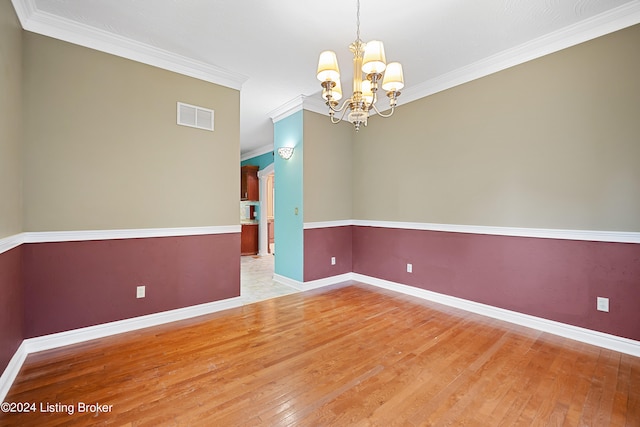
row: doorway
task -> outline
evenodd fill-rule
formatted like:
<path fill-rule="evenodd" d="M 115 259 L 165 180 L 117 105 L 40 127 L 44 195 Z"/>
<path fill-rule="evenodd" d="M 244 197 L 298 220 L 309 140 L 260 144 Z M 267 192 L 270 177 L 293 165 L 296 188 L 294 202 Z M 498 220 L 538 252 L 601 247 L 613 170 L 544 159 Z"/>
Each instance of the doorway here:
<path fill-rule="evenodd" d="M 274 203 L 275 183 L 274 164 L 272 163 L 258 172 L 260 192 L 259 210 L 260 214 L 259 223 L 259 256 L 275 256 L 275 245 L 274 222 L 275 214 Z"/>

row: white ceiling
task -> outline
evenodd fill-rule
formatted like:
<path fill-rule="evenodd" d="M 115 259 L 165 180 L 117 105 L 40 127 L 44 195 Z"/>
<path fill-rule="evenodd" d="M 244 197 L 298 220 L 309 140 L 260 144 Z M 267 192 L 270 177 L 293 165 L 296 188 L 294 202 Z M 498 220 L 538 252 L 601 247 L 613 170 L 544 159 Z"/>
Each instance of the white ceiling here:
<path fill-rule="evenodd" d="M 243 153 L 255 152 L 273 143 L 273 127 L 271 117 L 274 111 L 303 94 L 317 100 L 320 87 L 315 75 L 318 54 L 326 48 L 337 52 L 346 89 L 351 75 L 351 55 L 347 47 L 356 37 L 356 0 L 252 0 L 12 0 L 25 29 L 145 62 L 241 90 L 241 148 Z M 406 86 L 400 104 L 507 67 L 640 22 L 640 0 L 361 0 L 361 34 L 363 40 L 379 39 L 384 41 L 388 61 L 401 61 L 404 68 Z"/>

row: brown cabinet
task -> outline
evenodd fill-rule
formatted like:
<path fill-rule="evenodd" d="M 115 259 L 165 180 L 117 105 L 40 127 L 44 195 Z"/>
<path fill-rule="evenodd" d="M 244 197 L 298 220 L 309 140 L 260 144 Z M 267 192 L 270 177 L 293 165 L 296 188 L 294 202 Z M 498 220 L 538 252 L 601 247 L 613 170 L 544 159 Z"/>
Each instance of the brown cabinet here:
<path fill-rule="evenodd" d="M 252 166 L 248 165 L 241 167 L 241 200 L 258 201 L 259 199 L 259 189 L 258 172 L 259 168 L 256 166 Z"/>
<path fill-rule="evenodd" d="M 241 255 L 256 255 L 258 252 L 258 224 L 242 224 L 241 229 Z"/>

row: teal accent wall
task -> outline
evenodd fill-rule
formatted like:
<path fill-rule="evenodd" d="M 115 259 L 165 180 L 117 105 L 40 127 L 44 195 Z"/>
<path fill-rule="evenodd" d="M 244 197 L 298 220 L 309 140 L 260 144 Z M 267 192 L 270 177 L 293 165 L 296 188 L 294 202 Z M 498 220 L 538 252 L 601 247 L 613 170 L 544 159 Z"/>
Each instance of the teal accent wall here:
<path fill-rule="evenodd" d="M 275 213 L 274 228 L 276 246 L 275 251 L 275 273 L 282 276 L 298 281 L 303 282 L 304 243 L 303 237 L 303 111 L 299 111 L 279 121 L 274 124 L 274 150 L 283 147 L 294 147 L 293 156 L 288 160 L 283 160 L 279 155 L 274 156 L 274 171 L 276 180 L 274 206 Z"/>
<path fill-rule="evenodd" d="M 245 160 L 241 162 L 241 166 L 251 165 L 252 166 L 258 166 L 261 171 L 263 169 L 269 165 L 274 162 L 274 151 L 270 151 L 270 152 Z"/>

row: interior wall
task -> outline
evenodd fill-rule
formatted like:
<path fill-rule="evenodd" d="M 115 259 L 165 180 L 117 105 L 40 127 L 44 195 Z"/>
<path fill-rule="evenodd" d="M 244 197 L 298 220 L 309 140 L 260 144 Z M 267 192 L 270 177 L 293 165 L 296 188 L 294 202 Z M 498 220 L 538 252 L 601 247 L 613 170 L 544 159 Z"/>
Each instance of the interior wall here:
<path fill-rule="evenodd" d="M 348 220 L 352 218 L 352 195 L 353 129 L 349 123 L 331 124 L 327 116 L 304 110 L 304 141 L 305 145 L 304 168 L 304 224 Z M 322 226 L 304 230 L 304 281 L 310 281 L 352 272 L 352 236 L 350 227 L 328 227 Z"/>
<path fill-rule="evenodd" d="M 239 192 L 239 91 L 231 89 L 25 31 L 24 79 L 25 87 L 25 176 L 25 230 L 30 231 L 128 229 L 228 225 L 239 224 L 237 201 Z M 176 125 L 176 105 L 178 101 L 215 110 L 215 132 Z"/>
<path fill-rule="evenodd" d="M 239 91 L 39 35 L 25 32 L 24 43 L 24 229 L 30 232 L 196 227 L 239 225 Z M 32 243 L 23 245 L 25 335 L 31 337 L 240 296 L 240 232 L 225 233 L 166 237 Z M 215 132 L 176 125 L 176 110 L 178 101 L 215 110 Z M 136 286 L 146 286 L 146 298 L 136 299 Z"/>
<path fill-rule="evenodd" d="M 22 30 L 10 1 L 0 2 L 0 198 L 2 202 L 0 206 L 0 239 L 22 232 Z"/>
<path fill-rule="evenodd" d="M 27 315 L 25 321 L 25 339 L 75 329 L 232 298 L 240 296 L 240 238 L 237 232 L 227 234 L 130 239 L 40 243 L 23 245 L 25 296 Z M 139 284 L 146 286 L 146 298 L 136 299 L 136 288 Z"/>
<path fill-rule="evenodd" d="M 595 230 L 640 231 L 640 119 L 640 48 L 640 25 L 619 31 L 401 106 L 390 120 L 372 116 L 368 127 L 358 134 L 354 146 L 354 217 L 358 219 L 495 226 Z"/>
<path fill-rule="evenodd" d="M 276 253 L 274 267 L 275 274 L 297 281 L 302 281 L 304 272 L 304 257 L 303 250 L 304 246 L 303 225 L 304 212 L 303 195 L 303 161 L 305 154 L 303 137 L 304 117 L 302 110 L 297 112 L 274 123 L 274 153 L 281 147 L 294 147 L 294 152 L 291 158 L 287 160 L 282 159 L 279 155 L 274 156 L 274 174 L 276 178 L 274 202 L 274 230 L 276 246 Z"/>
<path fill-rule="evenodd" d="M 304 189 L 305 223 L 342 220 L 352 219 L 352 179 L 353 145 L 352 141 L 354 130 L 348 122 L 335 125 L 331 124 L 327 116 L 304 110 L 304 143 L 305 147 L 304 166 Z"/>
<path fill-rule="evenodd" d="M 372 118 L 369 126 L 358 134 L 354 145 L 354 219 L 396 222 L 388 228 L 368 226 L 353 227 L 353 272 L 640 341 L 640 315 L 636 307 L 640 297 L 640 244 L 499 236 L 411 229 L 407 222 L 551 229 L 640 232 L 640 78 L 640 24 L 398 107 L 392 119 Z M 603 312 L 596 309 L 597 297 L 609 298 L 610 312 Z M 407 272 L 407 264 L 412 264 L 413 273 Z"/>
<path fill-rule="evenodd" d="M 261 170 L 268 166 L 274 162 L 274 152 L 270 151 L 261 155 L 250 158 L 245 160 L 241 162 L 241 166 L 250 165 L 254 166 L 258 166 L 260 170 Z"/>
<path fill-rule="evenodd" d="M 22 232 L 22 104 L 21 100 L 22 78 L 22 30 L 10 1 L 0 1 L 0 8 L 0 373 L 4 370 L 24 338 L 21 247 L 8 249 L 11 245 L 4 246 L 3 239 Z"/>

